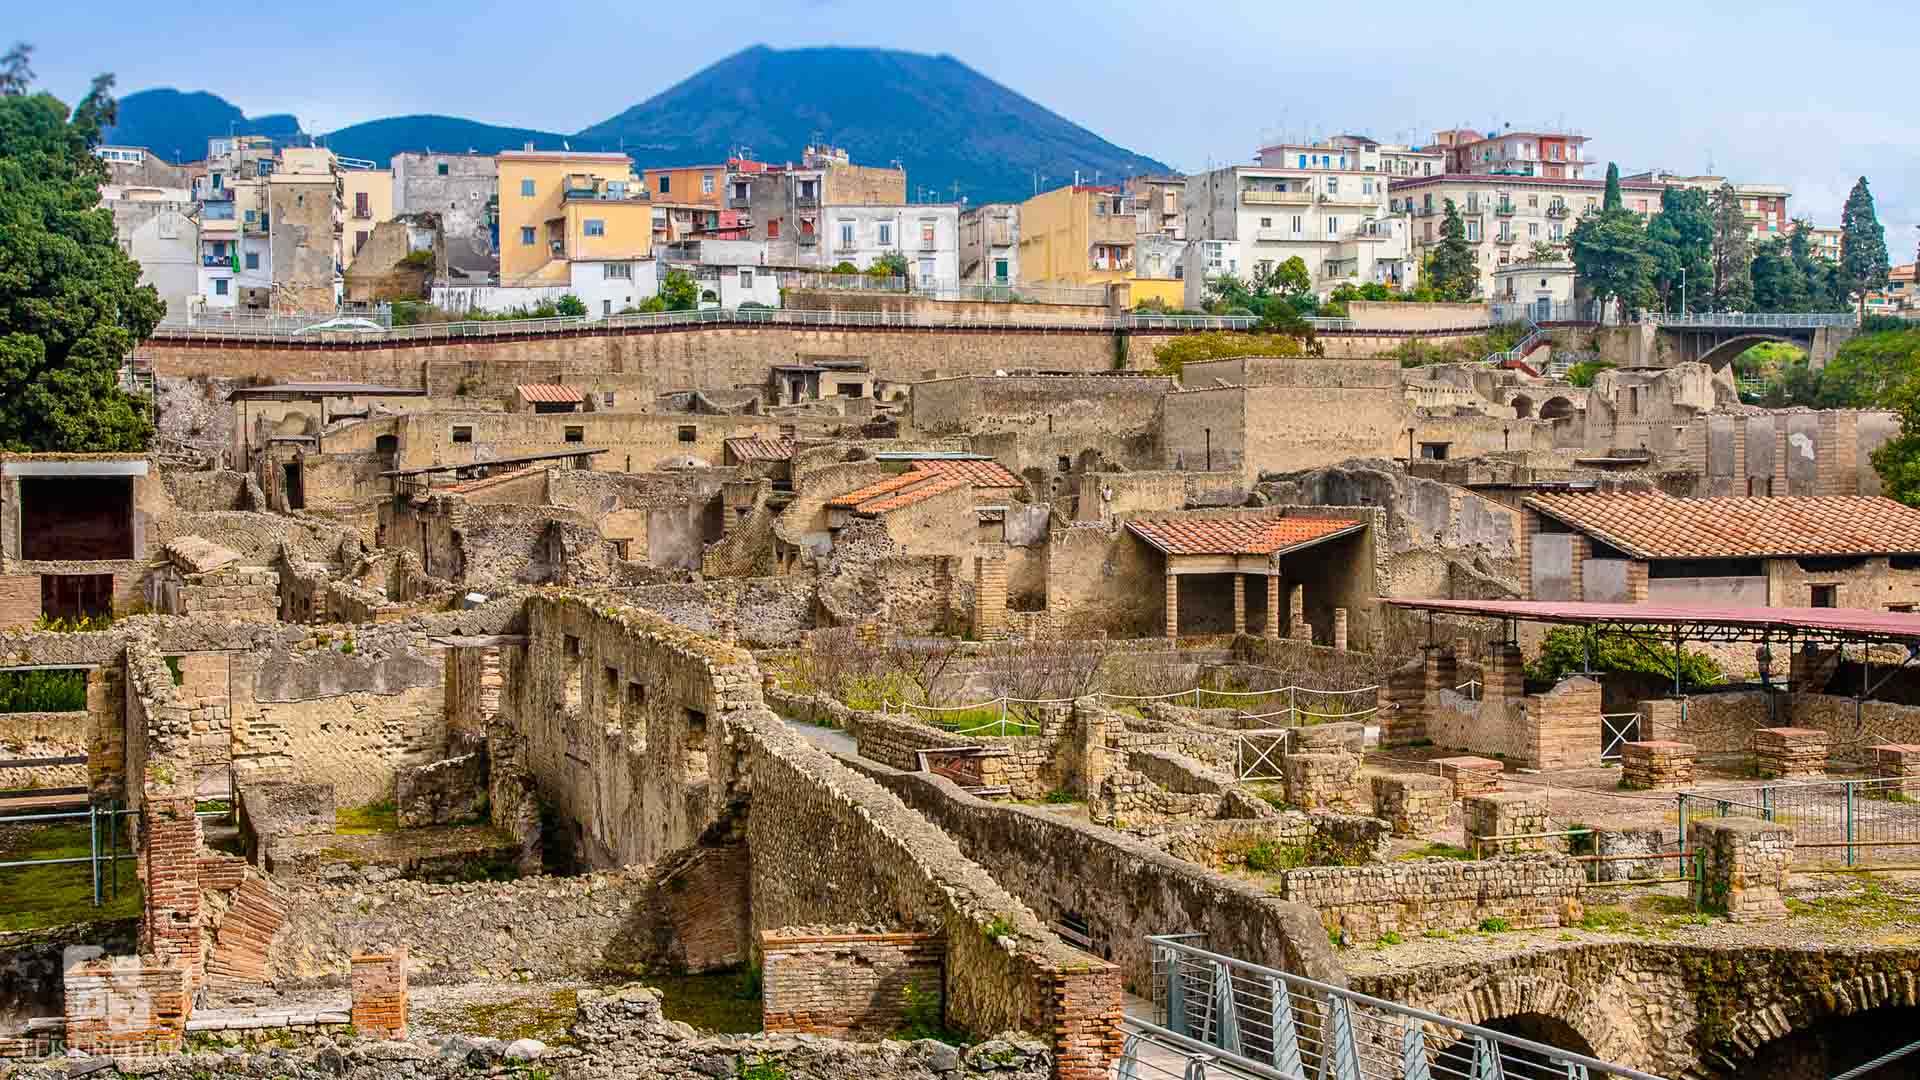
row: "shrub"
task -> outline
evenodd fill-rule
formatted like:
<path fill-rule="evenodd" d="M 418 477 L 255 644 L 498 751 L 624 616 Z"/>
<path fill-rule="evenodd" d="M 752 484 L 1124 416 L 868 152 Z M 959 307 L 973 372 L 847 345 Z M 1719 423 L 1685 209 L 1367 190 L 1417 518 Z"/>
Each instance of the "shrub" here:
<path fill-rule="evenodd" d="M 435 264 L 435 257 L 432 250 L 417 250 L 409 252 L 398 261 L 399 266 L 409 269 L 432 269 Z"/>
<path fill-rule="evenodd" d="M 86 708 L 86 674 L 81 671 L 0 671 L 0 713 L 78 711 Z"/>
<path fill-rule="evenodd" d="M 1591 653 L 1594 671 L 1638 672 L 1672 677 L 1674 651 L 1670 646 L 1631 641 L 1614 636 L 1592 635 Z M 1572 627 L 1556 627 L 1548 632 L 1536 657 L 1525 666 L 1526 679 L 1544 683 L 1556 683 L 1570 673 L 1585 670 L 1589 639 L 1586 632 Z M 1680 672 L 1683 684 L 1688 687 L 1712 686 L 1726 681 L 1723 671 L 1711 657 L 1703 653 L 1684 651 L 1681 659 Z"/>
<path fill-rule="evenodd" d="M 586 305 L 578 296 L 569 293 L 561 296 L 555 304 L 555 310 L 558 315 L 572 317 L 584 317 L 587 313 Z"/>
<path fill-rule="evenodd" d="M 1308 849 L 1299 845 L 1283 846 L 1268 840 L 1260 840 L 1253 844 L 1244 855 L 1244 864 L 1251 870 L 1263 873 L 1277 872 L 1299 868 L 1308 864 L 1310 856 Z"/>
<path fill-rule="evenodd" d="M 1478 928 L 1483 933 L 1501 933 L 1509 931 L 1511 927 L 1510 921 L 1502 917 L 1494 916 L 1482 920 Z"/>

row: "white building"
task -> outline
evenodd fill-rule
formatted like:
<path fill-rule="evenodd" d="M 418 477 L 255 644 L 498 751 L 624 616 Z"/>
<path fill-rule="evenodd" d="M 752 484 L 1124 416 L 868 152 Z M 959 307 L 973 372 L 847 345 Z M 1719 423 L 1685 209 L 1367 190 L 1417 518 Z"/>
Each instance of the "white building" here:
<path fill-rule="evenodd" d="M 570 292 L 585 304 L 588 319 L 596 319 L 637 307 L 659 292 L 660 273 L 656 259 L 582 257 L 570 260 Z"/>
<path fill-rule="evenodd" d="M 116 239 L 123 252 L 141 265 L 141 283 L 153 285 L 173 318 L 183 317 L 199 290 L 199 224 L 190 189 L 108 184 L 100 187 L 102 205 L 113 214 Z"/>
<path fill-rule="evenodd" d="M 662 282 L 668 273 L 679 271 L 692 275 L 700 291 L 701 306 L 735 308 L 748 303 L 777 308 L 781 306 L 780 284 L 775 269 L 766 265 L 766 243 L 750 240 L 727 240 L 703 238 L 656 249 L 660 260 L 658 273 Z"/>
<path fill-rule="evenodd" d="M 912 204 L 885 206 L 827 206 L 821 211 L 825 221 L 826 250 L 821 261 L 828 268 L 847 261 L 864 271 L 885 253 L 898 252 L 906 258 L 911 282 L 917 286 L 950 285 L 960 282 L 959 253 L 959 210 L 955 204 Z"/>
<path fill-rule="evenodd" d="M 1345 283 L 1379 282 L 1403 287 L 1408 281 L 1406 233 L 1387 222 L 1388 176 L 1382 172 L 1379 147 L 1350 139 L 1317 144 L 1282 144 L 1261 148 L 1259 166 L 1233 166 L 1191 176 L 1186 187 L 1187 237 L 1197 241 L 1237 241 L 1241 276 L 1248 277 L 1297 257 L 1305 263 L 1317 292 L 1324 294 Z M 1203 249 L 1201 261 L 1214 261 Z"/>

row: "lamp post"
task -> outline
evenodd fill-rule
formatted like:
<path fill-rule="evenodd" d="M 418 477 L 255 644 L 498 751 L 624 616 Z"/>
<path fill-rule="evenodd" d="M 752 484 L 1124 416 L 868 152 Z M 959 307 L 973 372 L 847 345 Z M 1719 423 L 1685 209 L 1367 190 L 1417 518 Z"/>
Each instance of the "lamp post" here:
<path fill-rule="evenodd" d="M 1687 313 L 1686 294 L 1686 269 L 1683 265 L 1681 269 L 1681 310 L 1680 314 L 1684 317 Z"/>

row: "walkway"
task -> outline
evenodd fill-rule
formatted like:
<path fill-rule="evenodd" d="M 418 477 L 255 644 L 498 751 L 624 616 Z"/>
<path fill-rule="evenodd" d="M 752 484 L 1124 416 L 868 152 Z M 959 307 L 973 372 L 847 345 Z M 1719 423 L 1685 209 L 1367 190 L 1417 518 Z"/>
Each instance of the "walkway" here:
<path fill-rule="evenodd" d="M 814 745 L 830 753 L 845 756 L 857 756 L 858 752 L 856 739 L 840 729 L 817 726 L 782 717 L 789 728 Z"/>

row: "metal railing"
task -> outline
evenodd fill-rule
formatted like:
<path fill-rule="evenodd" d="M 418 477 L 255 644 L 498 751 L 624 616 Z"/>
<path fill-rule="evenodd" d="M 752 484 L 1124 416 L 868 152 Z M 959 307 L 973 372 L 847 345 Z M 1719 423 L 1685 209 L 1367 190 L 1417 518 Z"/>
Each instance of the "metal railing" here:
<path fill-rule="evenodd" d="M 120 892 L 119 862 L 138 858 L 131 848 L 123 853 L 120 849 L 122 838 L 131 844 L 131 833 L 119 825 L 120 818 L 139 812 L 120 808 L 117 803 L 110 803 L 105 807 L 90 807 L 86 810 L 0 816 L 0 824 L 7 825 L 68 820 L 87 819 L 89 828 L 89 852 L 86 856 L 12 860 L 0 862 L 0 871 L 39 866 L 88 864 L 91 872 L 92 906 L 101 907 L 108 898 L 117 898 Z"/>
<path fill-rule="evenodd" d="M 1601 761 L 1620 761 L 1622 756 L 1622 743 L 1640 740 L 1641 716 L 1640 712 L 1601 714 L 1603 747 L 1601 755 Z"/>
<path fill-rule="evenodd" d="M 1649 312 L 1640 314 L 1638 321 L 1647 324 L 1671 327 L 1805 329 L 1829 326 L 1852 326 L 1856 324 L 1856 313 L 1759 313 L 1743 312 L 1668 314 Z"/>
<path fill-rule="evenodd" d="M 1599 322 L 1601 313 L 1597 302 L 1556 301 L 1546 305 L 1539 302 L 1497 301 L 1491 304 L 1492 319 L 1496 324 L 1526 321 L 1536 324 L 1562 322 Z"/>
<path fill-rule="evenodd" d="M 1521 361 L 1535 349 L 1546 341 L 1546 333 L 1528 317 L 1525 320 L 1530 329 L 1529 333 L 1508 350 L 1491 353 L 1483 358 L 1483 363 L 1495 366 L 1503 366 L 1508 363 Z"/>
<path fill-rule="evenodd" d="M 1786 782 L 1676 793 L 1676 802 L 1683 846 L 1689 821 L 1703 817 L 1752 817 L 1792 827 L 1797 856 L 1804 855 L 1802 862 L 1837 862 L 1846 866 L 1920 862 L 1920 780 L 1891 778 L 1858 780 Z"/>
<path fill-rule="evenodd" d="M 1122 1023 L 1126 1037 L 1117 1076 L 1125 1080 L 1165 1077 L 1223 1076 L 1267 1080 L 1465 1080 L 1566 1080 L 1570 1077 L 1659 1080 L 1652 1075 L 1553 1046 L 1363 994 L 1205 949 L 1203 934 L 1149 936 L 1153 952 L 1153 1019 L 1131 1016 Z"/>

